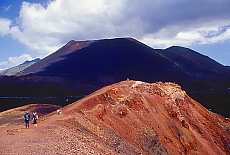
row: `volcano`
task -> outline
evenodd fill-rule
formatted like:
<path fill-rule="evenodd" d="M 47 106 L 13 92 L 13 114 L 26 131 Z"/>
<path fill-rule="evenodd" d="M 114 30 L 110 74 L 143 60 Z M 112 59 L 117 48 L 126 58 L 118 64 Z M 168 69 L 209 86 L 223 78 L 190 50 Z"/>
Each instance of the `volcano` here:
<path fill-rule="evenodd" d="M 0 125 L 0 131 L 1 135 L 0 142 L 0 153 L 5 154 L 107 154 L 141 154 L 145 155 L 150 154 L 172 155 L 177 154 L 221 155 L 230 154 L 230 121 L 206 109 L 200 104 L 188 96 L 186 92 L 177 84 L 168 82 L 147 83 L 140 81 L 127 80 L 107 86 L 85 97 L 78 101 L 61 108 L 62 114 L 54 112 L 40 117 L 37 128 L 25 129 L 24 124 L 19 123 L 17 124 Z M 4 114 L 9 114 L 14 112 L 13 108 L 11 111 L 0 113 L 0 117 Z M 27 106 L 27 111 L 31 112 Z M 22 116 L 25 111 L 21 111 Z"/>
<path fill-rule="evenodd" d="M 57 51 L 29 67 L 12 77 L 4 77 L 0 78 L 1 96 L 22 96 L 30 98 L 27 102 L 54 102 L 57 104 L 65 105 L 85 96 L 107 85 L 128 79 L 150 82 L 154 82 L 158 81 L 178 83 L 191 97 L 198 101 L 207 108 L 227 117 L 230 116 L 228 111 L 230 98 L 230 71 L 229 67 L 220 64 L 208 57 L 187 48 L 174 46 L 166 49 L 154 49 L 132 38 L 117 38 L 113 39 L 94 40 L 84 41 L 71 41 Z M 48 97 L 59 98 L 53 101 L 43 99 Z M 42 98 L 40 100 L 30 100 L 36 97 Z"/>

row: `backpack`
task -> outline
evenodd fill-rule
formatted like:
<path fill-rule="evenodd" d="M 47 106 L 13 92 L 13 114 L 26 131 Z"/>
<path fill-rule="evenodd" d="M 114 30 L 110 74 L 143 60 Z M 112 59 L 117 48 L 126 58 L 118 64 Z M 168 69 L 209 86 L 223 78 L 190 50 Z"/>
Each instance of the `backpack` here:
<path fill-rule="evenodd" d="M 25 116 L 25 120 L 28 121 L 29 119 L 29 115 L 27 113 Z"/>
<path fill-rule="evenodd" d="M 35 119 L 38 120 L 38 115 L 37 116 L 36 114 Z"/>

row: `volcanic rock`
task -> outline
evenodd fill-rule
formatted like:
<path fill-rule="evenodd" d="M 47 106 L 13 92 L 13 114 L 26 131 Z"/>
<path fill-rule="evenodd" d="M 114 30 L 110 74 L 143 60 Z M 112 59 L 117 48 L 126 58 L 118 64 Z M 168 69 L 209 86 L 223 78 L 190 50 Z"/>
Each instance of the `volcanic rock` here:
<path fill-rule="evenodd" d="M 160 154 L 165 155 L 184 154 L 217 155 L 224 155 L 230 153 L 230 120 L 220 116 L 208 110 L 187 95 L 178 84 L 167 82 L 147 83 L 139 81 L 132 81 L 128 80 L 107 86 L 65 107 L 61 108 L 62 114 L 55 112 L 45 116 L 38 124 L 38 128 L 29 130 L 25 130 L 21 128 L 9 126 L 4 128 L 0 126 L 0 131 L 1 135 L 0 142 L 0 147 L 5 154 L 12 153 L 25 154 L 23 153 L 48 154 L 144 154 Z M 13 143 L 14 139 L 20 143 Z M 8 135 L 12 138 L 6 139 Z"/>
<path fill-rule="evenodd" d="M 125 81 L 104 88 L 77 102 L 63 108 L 64 114 L 73 116 L 78 122 L 78 118 L 85 117 L 80 122 L 91 132 L 102 138 L 117 151 L 121 153 L 124 147 L 137 153 L 150 154 L 229 154 L 229 145 L 230 140 L 229 129 L 229 121 L 209 111 L 186 94 L 179 85 L 172 83 L 164 83 L 160 82 L 151 84 L 138 81 Z M 128 142 L 129 146 L 125 146 Z"/>
<path fill-rule="evenodd" d="M 61 108 L 62 113 L 53 112 L 45 116 L 38 124 L 38 128 L 34 129 L 26 129 L 11 126 L 0 128 L 1 137 L 0 140 L 0 147 L 5 154 L 10 153 L 17 153 L 21 154 L 25 153 L 52 154 L 147 154 L 168 154 L 172 155 L 177 154 L 221 155 L 230 154 L 230 120 L 220 116 L 208 110 L 187 95 L 185 91 L 177 84 L 168 82 L 147 83 L 139 81 L 128 80 L 104 87 L 78 101 Z M 17 138 L 20 143 L 15 143 L 12 140 Z M 6 136 L 11 136 L 11 140 L 6 140 Z M 7 150 L 7 143 L 10 147 L 11 151 Z M 14 149 L 20 147 L 28 149 Z M 21 135 L 25 136 L 22 139 Z"/>

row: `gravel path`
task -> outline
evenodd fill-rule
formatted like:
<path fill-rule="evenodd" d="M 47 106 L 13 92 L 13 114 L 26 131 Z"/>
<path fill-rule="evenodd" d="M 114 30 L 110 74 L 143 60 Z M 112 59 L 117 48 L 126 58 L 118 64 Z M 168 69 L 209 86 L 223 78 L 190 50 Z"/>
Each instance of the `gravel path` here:
<path fill-rule="evenodd" d="M 45 125 L 43 122 L 42 124 L 38 124 L 38 127 L 36 128 L 31 125 L 29 129 L 26 129 L 23 124 L 17 125 L 11 125 L 3 127 L 0 127 L 0 154 L 5 155 L 22 155 L 26 154 L 33 155 L 41 154 L 45 155 L 62 154 L 103 154 L 118 154 L 110 148 L 102 143 L 97 139 L 93 135 L 87 134 L 83 131 L 79 130 L 75 130 L 70 127 L 68 123 L 66 125 L 54 124 Z"/>

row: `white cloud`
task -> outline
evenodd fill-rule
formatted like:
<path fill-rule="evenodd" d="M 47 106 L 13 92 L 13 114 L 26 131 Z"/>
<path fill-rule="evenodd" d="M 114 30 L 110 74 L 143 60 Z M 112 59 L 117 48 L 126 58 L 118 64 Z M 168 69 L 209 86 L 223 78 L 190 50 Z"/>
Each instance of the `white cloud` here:
<path fill-rule="evenodd" d="M 22 54 L 22 55 L 14 57 L 9 57 L 8 62 L 9 60 L 9 63 L 13 64 L 17 64 L 22 63 L 27 60 L 30 60 L 28 61 L 32 60 L 32 57 L 30 55 L 26 54 Z"/>
<path fill-rule="evenodd" d="M 135 16 L 127 19 L 123 14 L 125 9 L 123 5 L 123 1 L 119 0 L 115 1 L 99 0 L 94 1 L 88 0 L 64 0 L 57 0 L 51 1 L 46 5 L 37 4 L 25 2 L 22 5 L 20 12 L 20 18 L 19 16 L 20 25 L 16 25 L 11 28 L 11 33 L 13 38 L 17 39 L 28 47 L 41 53 L 48 53 L 53 52 L 59 48 L 68 41 L 72 39 L 81 40 L 90 39 L 107 38 L 127 36 L 136 36 L 141 35 L 143 26 L 142 22 L 140 18 Z"/>
<path fill-rule="evenodd" d="M 0 70 L 2 70 L 8 68 L 13 67 L 22 63 L 28 60 L 29 60 L 29 61 L 33 59 L 29 54 L 21 54 L 23 55 L 13 57 L 9 57 L 7 61 L 4 61 L 0 62 Z"/>
<path fill-rule="evenodd" d="M 11 6 L 10 4 L 9 6 L 7 6 L 3 7 L 4 11 L 6 11 L 6 12 L 10 10 Z"/>
<path fill-rule="evenodd" d="M 12 22 L 8 19 L 4 18 L 0 18 L 0 36 L 8 35 L 10 31 L 10 26 Z"/>
<path fill-rule="evenodd" d="M 172 45 L 178 45 L 205 44 L 229 40 L 229 29 L 222 31 L 221 28 L 230 25 L 229 17 L 230 13 L 229 8 L 230 0 L 214 1 L 209 1 L 209 3 L 205 0 L 184 1 L 170 2 L 166 0 L 158 0 L 154 1 L 150 0 L 141 1 L 135 0 L 79 0 L 50 0 L 45 4 L 40 4 L 23 2 L 21 7 L 18 25 L 10 26 L 10 32 L 12 37 L 18 40 L 26 46 L 42 55 L 50 54 L 72 39 L 79 40 L 105 38 L 122 37 L 127 36 L 134 37 L 154 47 L 166 47 Z M 0 34 L 4 35 L 8 34 L 10 23 L 9 19 L 5 24 L 3 32 L 0 29 Z M 203 6 L 205 3 L 205 9 Z"/>
<path fill-rule="evenodd" d="M 207 43 L 213 43 L 222 42 L 228 40 L 230 40 L 230 26 L 227 30 L 222 33 L 220 33 L 220 34 L 209 39 L 207 39 Z"/>
<path fill-rule="evenodd" d="M 142 39 L 139 39 L 143 42 L 144 42 L 150 46 L 158 48 L 166 48 L 170 46 L 176 45 L 185 46 L 196 44 L 209 44 L 221 42 L 228 41 L 230 40 L 230 28 L 226 23 L 227 29 L 226 27 L 223 31 L 223 26 L 219 25 L 215 26 L 211 26 L 207 25 L 202 25 L 206 27 L 197 27 L 186 29 L 183 30 L 183 28 L 177 27 L 174 26 L 165 28 L 157 33 L 144 35 Z"/>
<path fill-rule="evenodd" d="M 189 31 L 191 32 L 179 32 L 176 37 L 181 40 L 188 40 L 186 41 L 198 40 L 202 39 L 202 35 L 198 32 L 194 31 L 196 32 L 193 31 Z"/>
<path fill-rule="evenodd" d="M 0 12 L 8 12 L 10 10 L 11 6 L 12 5 L 7 5 L 9 6 L 0 6 Z"/>
<path fill-rule="evenodd" d="M 1 63 L 0 61 L 0 66 L 3 66 L 7 64 L 7 62 L 6 61 L 2 61 Z"/>

